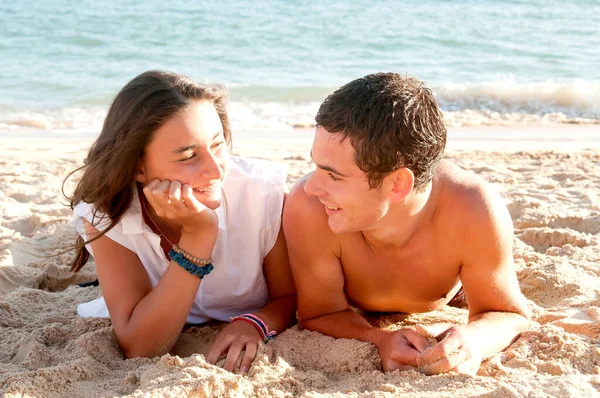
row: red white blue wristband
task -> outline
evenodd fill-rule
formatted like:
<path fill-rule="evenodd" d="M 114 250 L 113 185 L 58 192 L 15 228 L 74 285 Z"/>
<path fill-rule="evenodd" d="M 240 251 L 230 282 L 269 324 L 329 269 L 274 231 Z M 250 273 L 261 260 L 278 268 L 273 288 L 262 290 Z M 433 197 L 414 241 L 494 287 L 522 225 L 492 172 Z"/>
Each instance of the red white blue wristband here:
<path fill-rule="evenodd" d="M 244 321 L 254 326 L 258 332 L 265 343 L 272 339 L 277 334 L 276 331 L 269 331 L 268 325 L 257 316 L 252 314 L 243 314 L 238 316 L 231 318 L 231 322 L 239 320 Z"/>

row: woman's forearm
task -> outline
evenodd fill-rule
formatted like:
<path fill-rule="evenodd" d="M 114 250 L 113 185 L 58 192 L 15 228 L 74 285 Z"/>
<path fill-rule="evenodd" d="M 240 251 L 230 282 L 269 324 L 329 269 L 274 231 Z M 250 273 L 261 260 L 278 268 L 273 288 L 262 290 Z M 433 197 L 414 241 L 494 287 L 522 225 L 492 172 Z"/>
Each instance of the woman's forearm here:
<path fill-rule="evenodd" d="M 166 271 L 156 286 L 135 307 L 127 323 L 119 330 L 115 330 L 117 337 L 126 357 L 149 356 L 161 355 L 169 351 L 176 342 L 186 321 L 201 282 L 199 277 L 188 272 L 172 260 Z M 183 234 L 179 243 L 182 249 L 199 258 L 206 258 L 210 257 L 214 243 L 212 237 L 205 234 Z"/>
<path fill-rule="evenodd" d="M 283 332 L 286 329 L 296 323 L 296 307 L 297 309 L 296 294 L 277 298 L 267 303 L 263 309 L 262 309 L 254 314 L 261 318 L 268 326 L 270 330 L 279 333 Z"/>

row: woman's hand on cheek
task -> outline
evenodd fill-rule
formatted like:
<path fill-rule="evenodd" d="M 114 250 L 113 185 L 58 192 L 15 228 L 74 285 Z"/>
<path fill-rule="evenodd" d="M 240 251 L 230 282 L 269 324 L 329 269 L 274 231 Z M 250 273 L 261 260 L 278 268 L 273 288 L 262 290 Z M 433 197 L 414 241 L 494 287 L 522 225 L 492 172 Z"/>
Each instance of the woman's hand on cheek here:
<path fill-rule="evenodd" d="M 182 226 L 185 232 L 194 233 L 201 230 L 205 230 L 208 227 L 217 227 L 218 221 L 216 213 L 197 200 L 190 185 L 175 181 L 154 179 L 142 189 L 146 198 L 157 216 L 171 221 Z"/>
<path fill-rule="evenodd" d="M 249 370 L 250 366 L 258 351 L 258 346 L 262 339 L 257 330 L 249 323 L 242 321 L 234 321 L 222 330 L 211 347 L 206 357 L 207 361 L 212 364 L 216 364 L 222 354 L 227 353 L 224 369 L 232 372 L 243 350 L 244 352 L 240 367 L 240 371 L 245 373 Z M 267 354 L 270 361 L 272 355 L 272 351 L 271 347 L 267 346 Z"/>

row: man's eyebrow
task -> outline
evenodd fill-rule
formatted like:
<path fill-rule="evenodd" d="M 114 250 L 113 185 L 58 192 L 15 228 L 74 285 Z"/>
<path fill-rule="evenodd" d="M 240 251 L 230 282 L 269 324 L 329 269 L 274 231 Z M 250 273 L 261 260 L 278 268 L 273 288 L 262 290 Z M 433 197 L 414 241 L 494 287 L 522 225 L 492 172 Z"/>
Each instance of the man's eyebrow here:
<path fill-rule="evenodd" d="M 181 153 L 186 152 L 186 151 L 195 149 L 198 145 L 194 144 L 191 145 L 183 146 L 173 151 L 175 153 Z M 221 135 L 224 133 L 222 131 L 218 131 L 213 137 L 211 141 L 213 141 Z"/>
<path fill-rule="evenodd" d="M 320 169 L 328 171 L 343 177 L 350 177 L 338 171 L 332 167 L 327 165 L 322 165 L 315 162 L 315 165 Z M 310 156 L 313 160 L 314 162 L 314 159 L 312 155 L 312 149 L 310 152 Z"/>

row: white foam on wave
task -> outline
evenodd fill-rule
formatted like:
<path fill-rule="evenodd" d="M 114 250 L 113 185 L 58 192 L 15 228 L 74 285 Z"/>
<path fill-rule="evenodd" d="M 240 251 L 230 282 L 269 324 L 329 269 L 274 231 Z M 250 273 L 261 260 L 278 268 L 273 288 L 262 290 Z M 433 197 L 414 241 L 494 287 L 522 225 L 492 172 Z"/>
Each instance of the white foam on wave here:
<path fill-rule="evenodd" d="M 52 131 L 100 131 L 104 119 L 106 115 L 106 108 L 102 106 L 91 107 L 72 107 L 56 110 L 32 111 L 34 110 L 17 110 L 11 109 L 0 113 L 0 130 L 16 131 L 23 129 L 28 129 Z"/>
<path fill-rule="evenodd" d="M 542 116 L 546 114 L 564 114 L 566 118 L 577 119 L 600 119 L 600 83 L 578 79 L 567 82 L 558 82 L 550 80 L 536 83 L 519 83 L 513 77 L 495 81 L 478 83 L 446 83 L 433 87 L 437 100 L 444 111 L 459 112 L 468 110 L 475 111 L 486 111 L 504 114 L 528 114 Z"/>
<path fill-rule="evenodd" d="M 492 125 L 521 125 L 563 123 L 586 124 L 600 124 L 600 83 L 577 80 L 562 82 L 519 83 L 512 78 L 489 82 L 477 83 L 446 83 L 432 87 L 440 106 L 444 112 L 446 124 L 450 127 Z M 271 102 L 258 101 L 254 100 L 237 101 L 230 103 L 230 117 L 233 131 L 278 131 L 300 127 L 311 127 L 315 125 L 314 119 L 322 99 L 299 102 L 293 101 Z M 70 133 L 82 132 L 99 133 L 108 105 L 92 105 L 55 110 L 35 111 L 0 107 L 0 130 L 9 131 L 28 129 Z"/>

